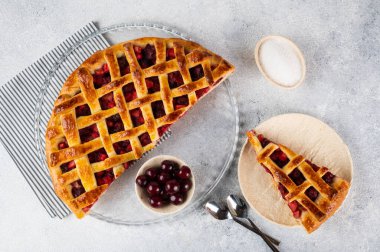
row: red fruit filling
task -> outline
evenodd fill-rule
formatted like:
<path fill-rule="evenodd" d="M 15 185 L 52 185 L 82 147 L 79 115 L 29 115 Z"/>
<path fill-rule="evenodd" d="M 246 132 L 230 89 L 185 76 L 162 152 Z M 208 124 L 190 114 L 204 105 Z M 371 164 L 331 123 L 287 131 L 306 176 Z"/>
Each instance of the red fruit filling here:
<path fill-rule="evenodd" d="M 124 126 L 120 116 L 121 115 L 117 114 L 110 117 L 106 118 L 106 122 L 108 130 L 108 133 L 111 134 L 124 130 Z"/>
<path fill-rule="evenodd" d="M 107 64 L 104 64 L 101 68 L 97 69 L 93 75 L 93 81 L 95 89 L 97 89 L 111 82 L 111 78 L 108 66 Z"/>
<path fill-rule="evenodd" d="M 305 178 L 298 168 L 295 169 L 288 175 L 298 187 L 300 185 L 305 181 Z"/>
<path fill-rule="evenodd" d="M 69 147 L 67 141 L 67 140 L 65 137 L 62 142 L 58 143 L 58 148 L 59 150 L 64 149 Z"/>
<path fill-rule="evenodd" d="M 151 104 L 153 112 L 154 118 L 157 118 L 155 119 L 162 117 L 166 115 L 163 102 L 161 101 L 156 101 L 152 103 Z"/>
<path fill-rule="evenodd" d="M 125 56 L 124 56 L 117 58 L 117 59 L 120 71 L 120 76 L 123 76 L 129 73 L 130 73 L 130 68 L 127 60 Z"/>
<path fill-rule="evenodd" d="M 128 83 L 130 84 L 124 85 L 122 89 L 126 102 L 129 102 L 137 98 L 137 94 L 134 86 L 133 83 Z"/>
<path fill-rule="evenodd" d="M 265 138 L 262 134 L 260 134 L 257 136 L 263 148 L 265 148 L 270 142 L 269 140 Z"/>
<path fill-rule="evenodd" d="M 323 175 L 322 179 L 328 184 L 332 184 L 333 181 L 335 177 L 335 175 L 334 175 L 330 172 L 328 172 L 324 175 Z"/>
<path fill-rule="evenodd" d="M 110 185 L 115 179 L 114 172 L 113 173 L 113 168 L 111 168 L 109 169 L 95 173 L 95 175 L 97 183 L 98 186 L 106 184 Z"/>
<path fill-rule="evenodd" d="M 145 121 L 140 108 L 137 108 L 130 111 L 131 118 L 134 126 L 135 127 L 136 127 L 140 125 L 144 124 Z"/>
<path fill-rule="evenodd" d="M 208 92 L 210 88 L 208 87 L 201 89 L 196 91 L 196 95 L 198 99 L 200 98 Z"/>
<path fill-rule="evenodd" d="M 289 161 L 289 160 L 284 152 L 283 153 L 280 149 L 276 149 L 270 156 L 271 159 L 281 168 L 285 166 Z"/>
<path fill-rule="evenodd" d="M 93 205 L 94 204 L 90 204 L 89 206 L 83 208 L 81 209 L 85 212 L 88 212 Z"/>
<path fill-rule="evenodd" d="M 189 104 L 189 100 L 187 96 L 188 95 L 183 95 L 185 96 L 175 97 L 173 100 L 173 105 L 175 110 L 177 110 L 188 106 Z"/>
<path fill-rule="evenodd" d="M 138 46 L 134 46 L 134 51 L 137 59 L 142 69 L 147 68 L 155 64 L 156 62 L 156 51 L 154 46 L 149 44 L 144 48 L 142 48 Z"/>
<path fill-rule="evenodd" d="M 175 71 L 175 72 L 168 73 L 168 82 L 171 90 L 172 89 L 173 89 L 180 86 L 184 84 L 184 82 L 181 73 L 179 71 Z"/>
<path fill-rule="evenodd" d="M 198 80 L 204 76 L 204 74 L 203 69 L 201 64 L 198 65 L 189 69 L 192 81 L 194 81 Z"/>
<path fill-rule="evenodd" d="M 280 183 L 279 182 L 278 189 L 280 192 L 283 199 L 285 199 L 285 197 L 288 193 L 288 190 Z"/>
<path fill-rule="evenodd" d="M 168 125 L 164 125 L 158 128 L 158 133 L 160 137 L 169 129 L 170 125 L 171 124 L 166 124 Z"/>
<path fill-rule="evenodd" d="M 76 198 L 82 194 L 85 193 L 85 190 L 80 180 L 76 180 L 78 181 L 75 181 L 71 183 L 72 189 L 71 191 L 74 198 Z"/>
<path fill-rule="evenodd" d="M 104 148 L 102 148 L 88 154 L 89 162 L 92 163 L 100 162 L 105 160 L 108 156 Z"/>
<path fill-rule="evenodd" d="M 115 151 L 118 155 L 127 153 L 131 151 L 132 151 L 132 147 L 131 146 L 130 141 L 126 140 L 124 141 L 120 141 L 113 144 L 114 149 Z"/>
<path fill-rule="evenodd" d="M 77 118 L 82 116 L 86 116 L 91 115 L 91 111 L 89 106 L 86 104 L 78 106 L 75 108 L 76 116 Z"/>
<path fill-rule="evenodd" d="M 312 161 L 306 160 L 305 160 L 312 168 L 316 173 L 320 168 L 316 165 L 311 162 Z"/>
<path fill-rule="evenodd" d="M 293 202 L 289 202 L 288 205 L 292 212 L 294 217 L 296 218 L 300 218 L 302 211 L 303 207 L 296 201 L 291 201 Z M 288 193 L 288 190 L 280 183 L 279 182 L 278 188 L 280 192 L 283 199 L 286 200 L 285 197 Z"/>
<path fill-rule="evenodd" d="M 125 170 L 129 168 L 129 167 L 133 162 L 134 161 L 130 161 L 122 164 L 124 165 L 123 166 Z"/>
<path fill-rule="evenodd" d="M 313 201 L 315 201 L 317 198 L 319 194 L 319 193 L 315 188 L 311 186 L 311 187 L 308 188 L 305 192 L 306 195 Z"/>
<path fill-rule="evenodd" d="M 151 94 L 157 92 L 161 91 L 160 90 L 160 85 L 158 77 L 150 77 L 145 79 L 147 88 L 148 89 L 148 93 Z"/>
<path fill-rule="evenodd" d="M 81 138 L 81 143 L 84 143 L 92 140 L 98 137 L 99 137 L 99 133 L 96 124 L 93 124 L 89 126 L 81 129 L 79 130 L 80 140 Z"/>
<path fill-rule="evenodd" d="M 99 100 L 101 107 L 102 110 L 106 110 L 112 108 L 116 106 L 114 99 L 113 92 L 112 92 L 105 95 L 100 98 L 99 99 Z"/>
<path fill-rule="evenodd" d="M 74 160 L 71 161 L 66 163 L 65 163 L 60 166 L 62 173 L 65 173 L 77 167 L 76 166 L 76 165 Z"/>
<path fill-rule="evenodd" d="M 166 51 L 166 61 L 167 61 L 171 60 L 175 58 L 175 55 L 174 48 L 168 48 Z"/>
<path fill-rule="evenodd" d="M 140 142 L 143 147 L 151 143 L 151 140 L 150 135 L 146 132 L 142 134 L 138 137 L 140 141 Z"/>

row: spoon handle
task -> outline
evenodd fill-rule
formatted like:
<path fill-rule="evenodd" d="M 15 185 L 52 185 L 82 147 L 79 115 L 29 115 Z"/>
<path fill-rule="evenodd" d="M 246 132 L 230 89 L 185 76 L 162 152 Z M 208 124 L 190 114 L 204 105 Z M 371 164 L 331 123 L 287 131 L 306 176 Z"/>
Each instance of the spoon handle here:
<path fill-rule="evenodd" d="M 278 246 L 280 243 L 281 242 L 276 239 L 267 234 L 266 234 L 259 229 L 253 222 L 251 219 L 247 218 L 248 221 L 250 222 L 251 226 L 259 232 L 260 232 L 265 236 L 274 244 Z"/>
<path fill-rule="evenodd" d="M 262 237 L 262 238 L 271 249 L 274 252 L 279 252 L 279 251 L 271 242 L 266 235 L 262 233 L 259 229 L 255 229 L 254 227 L 250 226 L 243 222 L 235 218 L 233 218 L 234 221 L 248 229 L 260 236 Z"/>

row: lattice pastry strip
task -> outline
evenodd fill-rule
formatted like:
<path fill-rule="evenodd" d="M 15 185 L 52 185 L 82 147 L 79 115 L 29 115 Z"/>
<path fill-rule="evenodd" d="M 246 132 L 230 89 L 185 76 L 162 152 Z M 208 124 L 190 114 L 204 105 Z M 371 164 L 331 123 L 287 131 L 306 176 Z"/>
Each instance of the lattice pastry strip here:
<path fill-rule="evenodd" d="M 307 160 L 302 156 L 295 153 L 285 146 L 271 142 L 262 135 L 257 134 L 253 129 L 247 133 L 248 138 L 256 153 L 258 162 L 270 173 L 283 198 L 287 201 L 294 217 L 300 220 L 302 224 L 309 233 L 315 230 L 335 212 L 342 203 L 348 191 L 350 185 L 347 181 L 334 175 L 325 167 L 319 167 Z"/>
<path fill-rule="evenodd" d="M 214 88 L 233 71 L 234 67 L 222 58 L 195 43 L 179 39 L 141 38 L 112 46 L 103 51 L 96 52 L 68 77 L 54 105 L 53 112 L 48 124 L 46 135 L 46 153 L 50 172 L 57 195 L 62 199 L 79 218 L 83 216 L 112 182 L 116 178 L 121 174 L 131 161 L 138 159 L 141 155 L 154 147 L 161 134 L 204 95 Z"/>

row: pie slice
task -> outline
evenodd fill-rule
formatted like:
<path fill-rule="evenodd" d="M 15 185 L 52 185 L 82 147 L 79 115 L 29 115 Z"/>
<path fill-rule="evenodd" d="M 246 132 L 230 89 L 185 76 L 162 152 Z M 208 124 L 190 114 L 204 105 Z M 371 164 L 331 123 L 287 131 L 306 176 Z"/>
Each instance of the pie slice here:
<path fill-rule="evenodd" d="M 257 155 L 257 160 L 269 174 L 273 176 L 274 185 L 279 191 L 282 197 L 287 203 L 294 216 L 304 227 L 309 234 L 314 231 L 331 216 L 333 215 L 343 202 L 348 192 L 350 185 L 347 181 L 331 173 L 328 168 L 318 166 L 284 146 L 275 143 L 265 138 L 262 134 L 258 134 L 253 130 L 247 132 L 248 139 Z"/>
<path fill-rule="evenodd" d="M 116 178 L 120 176 L 132 161 L 140 158 L 142 154 L 153 148 L 160 136 L 201 98 L 213 89 L 234 71 L 234 67 L 222 58 L 197 44 L 186 40 L 148 37 L 124 42 L 95 53 L 84 62 L 68 77 L 55 103 L 46 131 L 46 153 L 48 165 L 56 193 L 67 205 L 78 218 L 82 218 Z"/>

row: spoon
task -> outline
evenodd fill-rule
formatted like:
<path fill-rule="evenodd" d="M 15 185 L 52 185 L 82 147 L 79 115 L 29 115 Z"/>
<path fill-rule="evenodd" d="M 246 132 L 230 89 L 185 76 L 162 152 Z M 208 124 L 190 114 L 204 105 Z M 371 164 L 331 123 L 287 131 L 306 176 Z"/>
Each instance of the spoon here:
<path fill-rule="evenodd" d="M 237 196 L 232 194 L 227 197 L 227 205 L 229 210 L 233 217 L 236 217 L 248 220 L 252 227 L 257 230 L 260 236 L 264 239 L 266 239 L 262 236 L 264 236 L 269 239 L 272 243 L 278 246 L 281 243 L 278 240 L 264 233 L 254 224 L 252 220 L 247 217 L 247 206 L 244 200 Z"/>
<path fill-rule="evenodd" d="M 205 207 L 206 209 L 215 219 L 222 220 L 230 219 L 245 227 L 246 228 L 259 235 L 263 235 L 259 233 L 262 231 L 260 231 L 245 223 L 232 216 L 230 212 L 226 209 L 225 209 L 220 206 L 214 201 L 211 201 L 206 203 Z M 279 251 L 268 239 L 269 244 L 267 243 L 270 248 L 275 252 Z M 263 237 L 264 241 L 266 240 Z"/>

